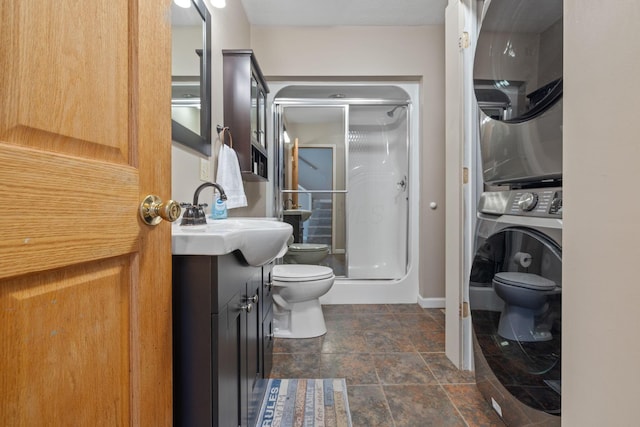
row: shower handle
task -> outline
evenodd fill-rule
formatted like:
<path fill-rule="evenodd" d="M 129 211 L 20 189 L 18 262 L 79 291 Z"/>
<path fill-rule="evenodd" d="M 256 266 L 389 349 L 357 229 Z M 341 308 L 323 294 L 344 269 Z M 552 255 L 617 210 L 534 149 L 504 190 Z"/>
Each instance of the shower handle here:
<path fill-rule="evenodd" d="M 405 175 L 401 181 L 397 182 L 397 184 L 398 188 L 402 191 L 406 191 L 407 187 L 407 176 Z"/>

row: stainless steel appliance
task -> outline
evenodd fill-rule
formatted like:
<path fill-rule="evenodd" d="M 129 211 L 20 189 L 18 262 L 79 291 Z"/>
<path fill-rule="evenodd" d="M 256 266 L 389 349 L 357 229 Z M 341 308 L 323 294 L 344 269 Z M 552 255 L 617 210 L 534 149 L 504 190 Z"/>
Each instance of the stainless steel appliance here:
<path fill-rule="evenodd" d="M 482 14 L 482 19 L 474 60 L 474 82 L 476 98 L 480 109 L 480 134 L 484 181 L 487 185 L 521 183 L 529 184 L 562 179 L 562 173 L 562 11 L 563 5 L 562 0 L 485 0 Z"/>
<path fill-rule="evenodd" d="M 562 263 L 562 187 L 549 188 L 487 192 L 482 195 L 479 204 L 474 258 L 470 275 L 469 298 L 474 334 L 474 359 L 477 386 L 508 426 L 559 426 L 561 402 L 561 335 Z"/>
<path fill-rule="evenodd" d="M 481 25 L 474 60 L 474 89 L 480 112 L 480 145 L 484 183 L 490 189 L 497 184 L 510 190 L 486 192 L 480 198 L 476 228 L 475 251 L 469 281 L 469 301 L 474 332 L 474 359 L 477 387 L 508 426 L 559 426 L 561 409 L 561 375 L 562 225 L 562 0 L 484 0 Z"/>

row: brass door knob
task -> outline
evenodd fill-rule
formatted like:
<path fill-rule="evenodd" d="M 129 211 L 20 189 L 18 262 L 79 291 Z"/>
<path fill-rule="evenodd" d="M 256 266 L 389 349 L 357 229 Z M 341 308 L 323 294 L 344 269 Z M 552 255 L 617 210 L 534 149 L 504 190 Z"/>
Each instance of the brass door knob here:
<path fill-rule="evenodd" d="M 170 222 L 176 221 L 180 215 L 181 211 L 180 204 L 171 199 L 165 203 L 156 195 L 148 195 L 142 202 L 139 209 L 140 216 L 145 223 L 149 225 L 156 225 L 162 221 L 163 219 Z"/>

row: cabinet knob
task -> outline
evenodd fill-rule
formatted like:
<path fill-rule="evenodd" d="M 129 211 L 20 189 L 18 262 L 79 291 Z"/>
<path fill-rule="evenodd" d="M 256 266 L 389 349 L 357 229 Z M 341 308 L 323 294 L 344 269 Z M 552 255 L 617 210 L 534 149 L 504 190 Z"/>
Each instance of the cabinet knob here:
<path fill-rule="evenodd" d="M 273 287 L 273 282 L 271 281 L 267 282 L 265 282 L 264 285 L 268 290 L 269 291 L 271 291 Z"/>
<path fill-rule="evenodd" d="M 240 308 L 241 310 L 246 312 L 250 314 L 253 309 L 253 304 L 249 303 L 250 304 L 242 305 Z"/>
<path fill-rule="evenodd" d="M 259 299 L 259 298 L 258 294 L 253 295 L 255 296 L 249 297 L 247 298 L 247 302 L 254 303 L 254 304 L 258 303 Z"/>

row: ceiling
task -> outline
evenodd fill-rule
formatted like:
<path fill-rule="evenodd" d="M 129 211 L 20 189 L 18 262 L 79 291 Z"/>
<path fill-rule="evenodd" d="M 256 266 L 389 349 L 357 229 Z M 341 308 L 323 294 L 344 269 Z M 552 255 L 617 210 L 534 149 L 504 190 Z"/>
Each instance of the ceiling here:
<path fill-rule="evenodd" d="M 250 24 L 264 26 L 411 26 L 444 24 L 444 13 L 447 0 L 241 0 Z"/>

